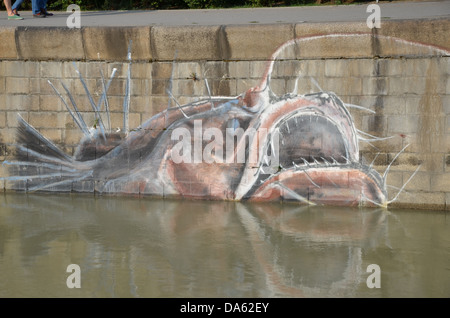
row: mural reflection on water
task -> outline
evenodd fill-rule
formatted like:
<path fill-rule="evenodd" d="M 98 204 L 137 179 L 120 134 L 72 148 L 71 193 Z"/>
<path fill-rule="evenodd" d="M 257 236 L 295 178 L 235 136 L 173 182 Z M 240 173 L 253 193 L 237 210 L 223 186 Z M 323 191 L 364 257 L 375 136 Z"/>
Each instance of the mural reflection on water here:
<path fill-rule="evenodd" d="M 449 225 L 444 213 L 409 211 L 405 213 L 374 209 L 331 208 L 302 206 L 291 204 L 255 204 L 231 202 L 160 200 L 62 195 L 10 195 L 0 196 L 0 297 L 312 297 L 400 297 L 404 296 L 445 297 L 450 295 L 448 280 Z M 68 289 L 66 267 L 71 264 L 78 264 L 81 270 L 81 288 Z M 368 288 L 366 282 L 369 275 L 367 268 L 372 263 L 381 267 L 381 288 Z"/>

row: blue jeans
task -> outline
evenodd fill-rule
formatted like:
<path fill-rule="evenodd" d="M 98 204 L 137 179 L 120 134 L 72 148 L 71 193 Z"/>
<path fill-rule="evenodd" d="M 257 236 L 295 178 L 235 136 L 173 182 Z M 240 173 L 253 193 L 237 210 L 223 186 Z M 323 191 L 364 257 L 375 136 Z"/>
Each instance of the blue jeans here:
<path fill-rule="evenodd" d="M 32 0 L 32 10 L 33 14 L 39 13 L 41 9 L 46 9 L 46 6 L 47 0 Z M 16 10 L 20 7 L 24 0 L 16 0 L 12 6 L 12 10 Z"/>

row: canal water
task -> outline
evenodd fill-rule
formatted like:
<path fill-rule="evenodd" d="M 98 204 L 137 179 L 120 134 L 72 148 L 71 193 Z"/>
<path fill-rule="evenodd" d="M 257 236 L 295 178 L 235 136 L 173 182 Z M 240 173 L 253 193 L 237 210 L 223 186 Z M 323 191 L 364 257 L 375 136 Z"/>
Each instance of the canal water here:
<path fill-rule="evenodd" d="M 254 204 L 230 202 L 195 201 L 175 201 L 148 199 L 62 195 L 1 194 L 0 199 L 0 297 L 169 297 L 173 298 L 190 297 L 365 297 L 450 297 L 450 222 L 448 213 L 435 211 L 308 207 L 291 204 Z"/>

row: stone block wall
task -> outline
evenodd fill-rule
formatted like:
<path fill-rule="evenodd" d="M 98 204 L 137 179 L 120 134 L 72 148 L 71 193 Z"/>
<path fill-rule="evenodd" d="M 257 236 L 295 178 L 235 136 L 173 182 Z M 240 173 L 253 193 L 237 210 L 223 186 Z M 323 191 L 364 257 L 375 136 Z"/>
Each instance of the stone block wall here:
<path fill-rule="evenodd" d="M 357 128 L 361 131 L 360 152 L 362 160 L 373 165 L 381 174 L 390 166 L 387 176 L 389 199 L 393 199 L 418 167 L 418 171 L 391 206 L 438 209 L 450 209 L 450 63 L 448 51 L 450 47 L 445 31 L 448 21 L 421 21 L 421 29 L 415 24 L 401 25 L 394 22 L 381 29 L 385 35 L 405 40 L 423 40 L 404 43 L 387 38 L 375 39 L 369 35 L 335 39 L 323 33 L 368 31 L 360 24 L 202 27 L 194 28 L 131 28 L 123 30 L 90 28 L 78 32 L 56 30 L 46 36 L 61 37 L 73 36 L 72 41 L 83 41 L 83 48 L 69 53 L 62 45 L 54 52 L 54 58 L 26 43 L 40 30 L 1 30 L 2 38 L 6 38 L 16 31 L 16 55 L 5 49 L 1 49 L 0 72 L 0 161 L 12 160 L 16 141 L 17 113 L 67 153 L 72 155 L 82 136 L 63 103 L 47 81 L 51 81 L 69 103 L 61 82 L 71 92 L 88 125 L 94 125 L 95 118 L 84 88 L 75 69 L 79 69 L 94 100 L 98 100 L 102 93 L 101 71 L 107 80 L 115 67 L 117 72 L 108 92 L 112 129 L 122 128 L 123 118 L 122 107 L 129 64 L 126 60 L 127 43 L 132 39 L 131 94 L 129 125 L 131 129 L 136 128 L 152 116 L 166 109 L 169 101 L 166 90 L 172 85 L 172 93 L 181 105 L 208 96 L 236 96 L 257 85 L 265 72 L 267 61 L 278 46 L 292 38 L 320 34 L 314 41 L 307 40 L 298 42 L 293 50 L 275 62 L 270 84 L 272 92 L 280 96 L 290 92 L 305 94 L 321 91 L 332 91 L 346 103 L 361 106 L 368 109 L 349 108 Z M 0 188 L 8 190 L 8 182 L 0 180 Z M 384 139 L 370 142 L 373 136 Z M 7 175 L 3 166 L 2 174 Z"/>

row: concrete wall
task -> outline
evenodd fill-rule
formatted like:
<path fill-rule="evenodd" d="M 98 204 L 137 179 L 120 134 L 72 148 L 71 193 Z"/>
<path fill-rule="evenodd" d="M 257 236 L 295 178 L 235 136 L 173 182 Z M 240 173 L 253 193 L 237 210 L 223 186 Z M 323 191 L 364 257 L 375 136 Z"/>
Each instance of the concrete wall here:
<path fill-rule="evenodd" d="M 108 92 L 114 127 L 122 127 L 122 107 L 128 64 L 126 60 L 128 42 L 132 39 L 132 82 L 130 116 L 130 128 L 137 127 L 153 115 L 165 109 L 169 100 L 166 91 L 173 71 L 173 93 L 181 104 L 208 95 L 204 79 L 208 80 L 212 95 L 235 96 L 256 85 L 263 75 L 268 59 L 278 46 L 294 38 L 341 33 L 368 33 L 367 35 L 323 36 L 301 40 L 276 63 L 272 75 L 271 88 L 278 96 L 292 91 L 298 77 L 298 94 L 320 91 L 313 83 L 312 77 L 324 91 L 334 91 L 344 102 L 364 106 L 376 112 L 371 113 L 351 108 L 351 114 L 358 129 L 375 136 L 393 138 L 369 143 L 360 141 L 361 157 L 369 163 L 374 160 L 374 168 L 382 173 L 403 147 L 410 144 L 393 162 L 387 180 L 391 200 L 421 164 L 421 168 L 392 206 L 437 209 L 450 209 L 450 64 L 449 56 L 450 42 L 448 36 L 449 20 L 410 21 L 384 22 L 381 29 L 372 31 L 363 23 L 191 27 L 87 28 L 76 30 L 57 28 L 7 28 L 0 31 L 0 160 L 10 160 L 14 157 L 13 145 L 16 140 L 17 112 L 44 135 L 72 155 L 82 136 L 60 99 L 46 81 L 50 80 L 62 92 L 61 80 L 69 89 L 91 125 L 95 122 L 87 97 L 72 63 L 74 60 L 96 101 L 102 93 L 100 70 L 107 76 L 117 67 L 118 73 Z M 0 187 L 8 189 L 8 182 L 0 180 Z M 177 60 L 173 67 L 175 52 Z"/>

